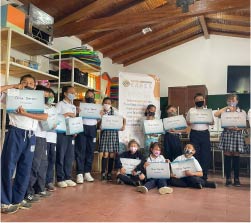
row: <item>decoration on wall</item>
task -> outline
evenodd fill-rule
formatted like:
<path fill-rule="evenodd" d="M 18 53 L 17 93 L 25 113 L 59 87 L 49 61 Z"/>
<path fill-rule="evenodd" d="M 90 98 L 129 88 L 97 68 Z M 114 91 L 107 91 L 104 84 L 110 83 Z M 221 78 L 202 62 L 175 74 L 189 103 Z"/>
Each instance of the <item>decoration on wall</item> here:
<path fill-rule="evenodd" d="M 189 11 L 189 5 L 194 4 L 195 1 L 200 1 L 198 0 L 176 0 L 176 5 L 177 7 L 181 7 L 182 8 L 182 12 L 185 13 Z"/>

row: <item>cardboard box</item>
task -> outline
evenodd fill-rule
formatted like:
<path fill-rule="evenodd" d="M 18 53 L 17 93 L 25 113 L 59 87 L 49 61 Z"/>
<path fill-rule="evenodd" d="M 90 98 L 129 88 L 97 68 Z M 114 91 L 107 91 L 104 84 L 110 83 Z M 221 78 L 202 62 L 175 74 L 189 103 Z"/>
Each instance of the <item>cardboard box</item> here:
<path fill-rule="evenodd" d="M 27 112 L 32 113 L 44 113 L 45 102 L 44 99 L 44 91 L 34 90 L 26 90 L 12 89 L 8 89 L 7 92 L 6 109 L 8 113 L 11 113 L 16 112 L 19 106 L 22 106 Z"/>
<path fill-rule="evenodd" d="M 25 13 L 9 4 L 7 5 L 5 5 L 1 6 L 1 28 L 8 27 L 9 27 L 21 33 L 24 33 L 25 21 Z"/>
<path fill-rule="evenodd" d="M 69 118 L 65 119 L 66 127 L 66 135 L 72 135 L 83 132 L 84 131 L 83 126 L 82 117 L 77 117 L 73 118 Z"/>

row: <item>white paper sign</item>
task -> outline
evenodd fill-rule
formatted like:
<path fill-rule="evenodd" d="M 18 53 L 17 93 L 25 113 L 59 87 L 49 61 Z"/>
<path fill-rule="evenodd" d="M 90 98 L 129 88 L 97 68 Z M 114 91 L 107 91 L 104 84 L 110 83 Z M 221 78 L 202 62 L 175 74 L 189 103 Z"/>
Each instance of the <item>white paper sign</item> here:
<path fill-rule="evenodd" d="M 50 115 L 47 120 L 39 122 L 41 123 L 42 130 L 44 131 L 48 131 L 54 129 L 57 125 L 58 123 L 57 114 L 52 114 L 54 115 Z"/>
<path fill-rule="evenodd" d="M 9 89 L 7 90 L 6 111 L 9 113 L 15 112 L 19 106 L 22 106 L 27 112 L 32 113 L 44 113 L 45 102 L 44 97 L 44 93 L 43 91 L 35 90 L 25 90 L 13 89 Z"/>
<path fill-rule="evenodd" d="M 101 127 L 102 130 L 120 130 L 122 128 L 123 124 L 123 117 L 121 116 L 108 115 L 104 115 L 102 118 Z"/>
<path fill-rule="evenodd" d="M 197 171 L 195 165 L 194 159 L 186 159 L 188 160 L 181 161 L 177 161 L 171 162 L 171 166 L 172 172 L 177 178 L 180 178 L 185 177 L 185 171 L 188 170 L 192 172 L 196 172 Z"/>
<path fill-rule="evenodd" d="M 170 172 L 169 163 L 164 162 L 160 163 L 156 163 L 158 162 L 154 163 L 150 163 L 150 165 L 146 167 L 147 178 L 150 179 L 150 178 L 157 179 L 169 179 L 170 177 Z"/>
<path fill-rule="evenodd" d="M 177 115 L 179 116 L 175 116 L 166 118 L 163 119 L 164 129 L 167 131 L 171 129 L 179 130 L 181 129 L 185 129 L 187 127 L 187 123 L 183 115 Z"/>
<path fill-rule="evenodd" d="M 84 118 L 91 119 L 101 119 L 101 117 L 100 113 L 102 109 L 102 105 L 101 104 L 85 103 L 80 103 L 80 110 L 81 110 L 79 114 L 79 116 Z"/>
<path fill-rule="evenodd" d="M 144 130 L 145 134 L 160 134 L 164 133 L 164 131 L 162 119 L 157 119 L 153 120 L 144 120 Z"/>
<path fill-rule="evenodd" d="M 213 118 L 212 109 L 195 109 L 190 112 L 190 122 L 193 124 L 208 124 L 213 122 Z"/>
<path fill-rule="evenodd" d="M 141 160 L 137 159 L 121 158 L 120 157 L 121 164 L 122 162 L 122 167 L 126 169 L 126 174 L 131 174 L 132 170 L 134 170 L 138 164 L 139 165 L 141 162 Z"/>
<path fill-rule="evenodd" d="M 64 133 L 66 132 L 66 128 L 65 117 L 62 115 L 58 115 L 57 118 L 57 126 L 55 130 L 56 130 L 56 132 L 60 133 Z"/>
<path fill-rule="evenodd" d="M 245 112 L 223 112 L 221 115 L 221 127 L 223 128 L 230 127 L 234 127 L 245 128 L 246 126 L 246 116 Z"/>
<path fill-rule="evenodd" d="M 65 120 L 66 126 L 66 135 L 71 135 L 83 132 L 84 131 L 83 126 L 82 117 L 77 117 L 73 118 L 68 118 Z"/>

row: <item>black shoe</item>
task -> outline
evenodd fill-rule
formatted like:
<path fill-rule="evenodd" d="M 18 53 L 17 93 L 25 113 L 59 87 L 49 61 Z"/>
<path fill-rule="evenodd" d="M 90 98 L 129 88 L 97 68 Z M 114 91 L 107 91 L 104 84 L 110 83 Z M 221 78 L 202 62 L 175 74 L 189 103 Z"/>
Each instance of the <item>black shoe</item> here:
<path fill-rule="evenodd" d="M 201 183 L 197 183 L 196 185 L 195 183 L 195 188 L 202 189 L 203 187 Z"/>
<path fill-rule="evenodd" d="M 242 186 L 240 184 L 240 183 L 239 179 L 234 179 L 234 183 L 233 186 L 238 187 Z"/>
<path fill-rule="evenodd" d="M 226 179 L 225 187 L 226 186 L 231 186 L 232 184 L 232 180 L 230 179 Z"/>
<path fill-rule="evenodd" d="M 107 176 L 107 181 L 112 181 L 112 177 L 111 173 L 108 173 Z"/>
<path fill-rule="evenodd" d="M 43 198 L 51 196 L 51 193 L 48 191 L 42 191 L 44 192 L 39 192 L 38 195 Z"/>
<path fill-rule="evenodd" d="M 106 175 L 107 174 L 103 173 L 101 175 L 101 181 L 106 181 L 107 179 Z"/>
<path fill-rule="evenodd" d="M 210 188 L 216 188 L 217 186 L 217 184 L 215 182 L 211 181 L 206 181 L 205 183 L 205 187 Z"/>
<path fill-rule="evenodd" d="M 137 186 L 141 186 L 141 182 L 139 181 L 137 181 L 132 183 L 134 184 L 132 185 Z"/>
<path fill-rule="evenodd" d="M 117 181 L 116 179 L 117 184 L 119 184 L 123 185 L 124 183 L 121 179 L 117 177 Z"/>
<path fill-rule="evenodd" d="M 30 203 L 40 202 L 39 201 L 40 199 L 38 197 L 31 194 L 28 194 L 25 198 L 26 201 Z"/>

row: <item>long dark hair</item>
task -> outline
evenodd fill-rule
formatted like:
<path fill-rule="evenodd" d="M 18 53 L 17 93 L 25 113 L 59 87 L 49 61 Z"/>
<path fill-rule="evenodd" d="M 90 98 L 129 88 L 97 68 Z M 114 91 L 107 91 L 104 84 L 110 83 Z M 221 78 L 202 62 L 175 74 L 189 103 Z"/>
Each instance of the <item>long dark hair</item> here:
<path fill-rule="evenodd" d="M 152 104 L 149 104 L 146 109 L 144 115 L 147 116 L 148 110 L 152 108 L 153 106 L 156 110 L 156 106 Z"/>

